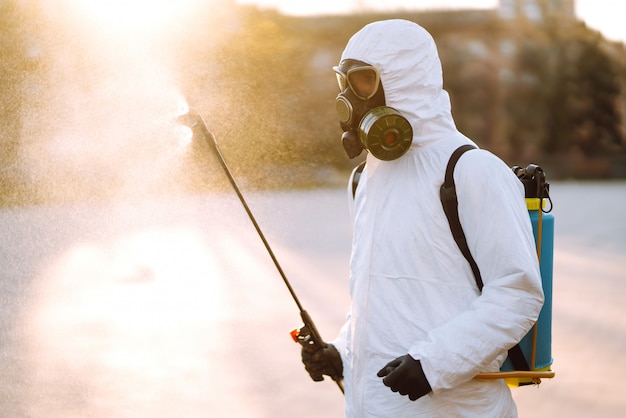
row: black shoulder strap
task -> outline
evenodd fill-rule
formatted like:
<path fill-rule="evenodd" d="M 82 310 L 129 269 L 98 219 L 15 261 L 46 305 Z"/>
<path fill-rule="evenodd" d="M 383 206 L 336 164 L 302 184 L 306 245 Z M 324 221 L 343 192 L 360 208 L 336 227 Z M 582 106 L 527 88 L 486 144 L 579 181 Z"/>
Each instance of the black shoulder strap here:
<path fill-rule="evenodd" d="M 469 249 L 465 235 L 459 220 L 457 195 L 454 180 L 454 169 L 458 160 L 465 152 L 476 148 L 475 146 L 467 144 L 460 147 L 455 150 L 449 160 L 446 170 L 444 182 L 440 189 L 440 197 L 444 211 L 448 220 L 452 234 L 460 250 L 469 263 L 475 278 L 478 289 L 482 292 L 483 282 L 479 269 Z"/>
<path fill-rule="evenodd" d="M 357 188 L 359 183 L 360 177 L 364 169 L 366 164 L 366 160 L 365 160 L 359 164 L 353 171 L 352 176 L 352 195 L 353 199 L 355 197 Z"/>
<path fill-rule="evenodd" d="M 459 220 L 458 207 L 458 202 L 454 180 L 454 169 L 458 160 L 465 152 L 476 148 L 475 146 L 467 144 L 460 147 L 455 150 L 451 156 L 446 169 L 444 183 L 441 187 L 440 192 L 440 198 L 454 238 L 460 250 L 469 263 L 474 275 L 478 289 L 482 292 L 483 283 L 480 271 L 469 249 L 466 238 Z M 531 370 L 518 343 L 508 351 L 509 357 L 513 365 L 516 370 Z"/>

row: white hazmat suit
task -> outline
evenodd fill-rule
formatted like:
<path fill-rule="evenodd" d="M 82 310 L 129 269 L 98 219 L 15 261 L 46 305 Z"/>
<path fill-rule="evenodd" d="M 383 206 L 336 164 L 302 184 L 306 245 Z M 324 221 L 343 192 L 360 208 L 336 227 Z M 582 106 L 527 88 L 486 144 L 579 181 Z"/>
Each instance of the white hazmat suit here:
<path fill-rule="evenodd" d="M 354 200 L 350 290 L 352 303 L 347 321 L 333 344 L 340 352 L 344 366 L 346 417 L 510 417 L 518 414 L 510 391 L 503 380 L 472 380 L 477 373 L 498 371 L 510 348 L 524 336 L 536 321 L 543 302 L 543 295 L 532 229 L 525 203 L 522 184 L 503 161 L 485 150 L 472 150 L 462 156 L 455 169 L 460 219 L 471 251 L 481 271 L 485 289 L 480 293 L 470 267 L 455 243 L 439 197 L 448 159 L 456 148 L 471 141 L 457 130 L 451 115 L 449 96 L 443 88 L 442 69 L 435 44 L 428 32 L 415 23 L 403 20 L 387 20 L 367 25 L 350 39 L 341 58 L 363 61 L 379 69 L 387 106 L 400 111 L 411 123 L 414 135 L 410 149 L 404 156 L 392 161 L 380 161 L 369 154 Z M 420 361 L 433 392 L 415 401 L 391 391 L 376 373 L 390 361 L 407 353 Z"/>

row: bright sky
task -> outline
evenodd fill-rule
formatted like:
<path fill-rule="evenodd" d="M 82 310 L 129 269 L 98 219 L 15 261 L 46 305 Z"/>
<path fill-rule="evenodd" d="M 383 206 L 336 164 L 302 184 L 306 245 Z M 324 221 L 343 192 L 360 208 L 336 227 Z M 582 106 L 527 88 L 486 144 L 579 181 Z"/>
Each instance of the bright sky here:
<path fill-rule="evenodd" d="M 238 3 L 253 4 L 270 7 L 276 6 L 283 12 L 290 14 L 302 15 L 320 13 L 350 13 L 357 9 L 386 10 L 402 9 L 409 10 L 459 8 L 495 8 L 499 0 L 388 0 L 384 2 L 377 0 L 246 0 L 237 0 Z M 626 43 L 626 28 L 623 17 L 626 10 L 626 0 L 576 0 L 576 12 L 578 17 L 586 22 L 588 26 L 602 32 L 608 39 L 621 41 Z"/>

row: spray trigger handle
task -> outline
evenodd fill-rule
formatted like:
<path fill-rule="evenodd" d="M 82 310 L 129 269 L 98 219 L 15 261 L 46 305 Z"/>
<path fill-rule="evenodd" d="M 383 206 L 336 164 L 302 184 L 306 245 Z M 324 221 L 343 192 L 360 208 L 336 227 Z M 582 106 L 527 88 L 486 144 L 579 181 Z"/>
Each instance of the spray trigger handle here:
<path fill-rule="evenodd" d="M 305 325 L 300 328 L 292 330 L 290 334 L 294 342 L 298 343 L 304 347 L 302 348 L 311 349 L 317 352 L 317 349 L 321 348 L 321 344 L 314 339 L 313 335 L 308 327 Z"/>

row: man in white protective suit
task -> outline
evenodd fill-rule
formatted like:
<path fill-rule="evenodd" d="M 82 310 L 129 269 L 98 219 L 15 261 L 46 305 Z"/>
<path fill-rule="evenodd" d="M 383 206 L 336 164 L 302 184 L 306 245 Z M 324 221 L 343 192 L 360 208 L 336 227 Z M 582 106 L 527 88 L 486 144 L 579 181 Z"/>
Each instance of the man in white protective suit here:
<path fill-rule="evenodd" d="M 351 158 L 365 149 L 368 155 L 354 195 L 350 291 L 352 303 L 347 321 L 337 339 L 314 352 L 303 349 L 302 360 L 314 381 L 342 370 L 345 387 L 345 417 L 516 417 L 517 411 L 509 389 L 503 379 L 481 380 L 473 378 L 480 372 L 497 372 L 507 356 L 507 350 L 520 341 L 537 319 L 544 300 L 532 229 L 520 181 L 503 161 L 483 149 L 469 151 L 459 159 L 454 172 L 460 221 L 470 249 L 483 277 L 484 287 L 480 292 L 469 264 L 457 246 L 442 207 L 439 194 L 450 156 L 460 145 L 475 144 L 456 129 L 452 116 L 449 96 L 443 88 L 442 69 L 434 40 L 424 28 L 407 20 L 387 20 L 368 24 L 350 39 L 335 70 L 341 89 L 337 102 L 345 150 Z"/>

